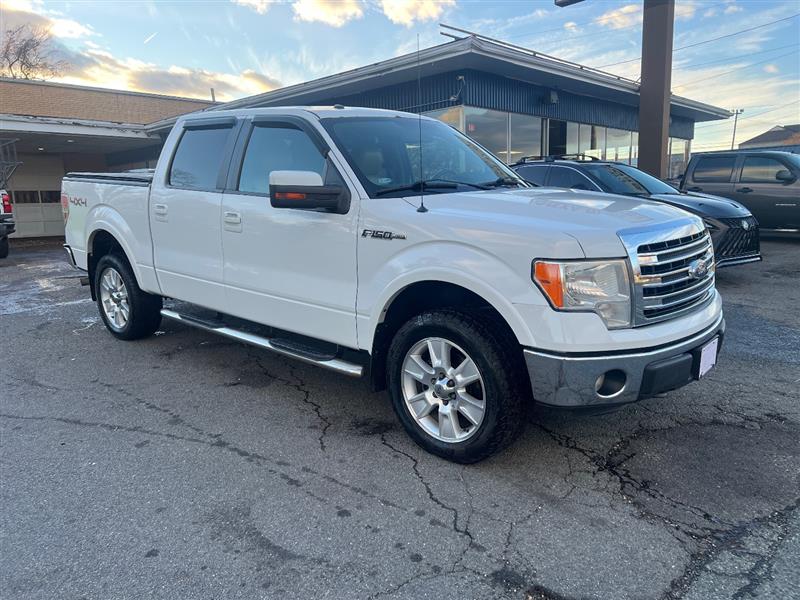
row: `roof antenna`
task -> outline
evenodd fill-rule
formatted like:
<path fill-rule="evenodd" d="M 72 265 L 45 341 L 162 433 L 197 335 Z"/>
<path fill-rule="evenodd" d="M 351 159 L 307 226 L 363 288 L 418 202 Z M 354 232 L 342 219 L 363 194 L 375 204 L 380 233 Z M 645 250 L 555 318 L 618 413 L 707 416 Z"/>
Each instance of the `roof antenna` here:
<path fill-rule="evenodd" d="M 420 174 L 419 178 L 420 184 L 420 197 L 421 201 L 420 205 L 417 209 L 417 212 L 424 213 L 429 211 L 424 204 L 424 194 L 425 188 L 423 176 L 424 171 L 423 166 L 422 122 L 421 107 L 422 107 L 421 98 L 421 73 L 420 50 L 420 42 L 419 33 L 417 33 L 417 70 L 418 104 L 417 108 L 418 114 L 419 140 L 419 156 Z"/>

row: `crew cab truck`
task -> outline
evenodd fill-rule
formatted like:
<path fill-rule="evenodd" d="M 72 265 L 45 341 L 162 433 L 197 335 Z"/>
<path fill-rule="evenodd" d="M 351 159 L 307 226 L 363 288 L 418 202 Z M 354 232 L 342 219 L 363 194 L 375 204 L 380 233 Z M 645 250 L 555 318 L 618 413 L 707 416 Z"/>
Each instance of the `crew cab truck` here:
<path fill-rule="evenodd" d="M 679 387 L 703 376 L 715 363 L 725 329 L 720 297 L 715 288 L 713 246 L 700 218 L 678 209 L 639 198 L 530 186 L 480 145 L 439 121 L 399 112 L 334 106 L 205 111 L 180 118 L 169 135 L 154 173 L 73 173 L 64 178 L 62 193 L 67 212 L 66 250 L 72 263 L 86 272 L 104 324 L 117 339 L 132 340 L 153 334 L 163 317 L 350 375 L 368 377 L 375 389 L 387 388 L 397 415 L 409 435 L 426 450 L 456 462 L 475 462 L 506 446 L 522 428 L 525 403 L 533 401 L 560 407 L 602 407 L 630 402 Z"/>

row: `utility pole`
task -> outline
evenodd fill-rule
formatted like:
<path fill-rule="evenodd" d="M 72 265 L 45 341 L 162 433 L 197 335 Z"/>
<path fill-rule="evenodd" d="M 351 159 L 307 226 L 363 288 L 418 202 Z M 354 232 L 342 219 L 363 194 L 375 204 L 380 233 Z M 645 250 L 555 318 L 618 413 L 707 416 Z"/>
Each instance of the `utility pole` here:
<path fill-rule="evenodd" d="M 675 0 L 644 0 L 643 7 L 641 80 L 639 95 L 639 156 L 638 167 L 656 177 L 663 178 L 667 175 L 671 88 L 674 12 Z"/>
<path fill-rule="evenodd" d="M 733 113 L 734 115 L 734 122 L 732 139 L 731 146 L 731 150 L 735 150 L 735 140 L 738 118 L 739 114 L 743 113 L 745 109 L 734 109 Z"/>
<path fill-rule="evenodd" d="M 663 178 L 667 176 L 670 113 L 672 60 L 675 0 L 643 0 L 642 52 L 639 97 L 639 152 L 638 167 L 656 177 Z M 556 6 L 565 7 L 583 0 L 554 0 Z"/>

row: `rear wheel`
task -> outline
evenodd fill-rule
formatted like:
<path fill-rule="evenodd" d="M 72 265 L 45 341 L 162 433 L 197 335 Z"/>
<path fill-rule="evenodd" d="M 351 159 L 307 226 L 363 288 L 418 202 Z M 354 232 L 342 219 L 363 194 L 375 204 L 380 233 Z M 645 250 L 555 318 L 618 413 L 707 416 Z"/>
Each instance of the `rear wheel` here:
<path fill-rule="evenodd" d="M 508 445 L 522 429 L 527 378 L 520 371 L 519 347 L 514 339 L 507 339 L 483 320 L 470 314 L 452 310 L 439 310 L 424 313 L 411 319 L 398 332 L 390 345 L 387 368 L 388 386 L 396 413 L 412 439 L 427 451 L 455 462 L 468 463 L 479 461 Z"/>
<path fill-rule="evenodd" d="M 134 340 L 149 336 L 156 331 L 161 321 L 162 297 L 142 292 L 129 265 L 125 259 L 115 254 L 107 254 L 100 259 L 95 270 L 95 287 L 99 311 L 104 324 L 115 337 L 125 340 Z"/>
<path fill-rule="evenodd" d="M 7 258 L 9 254 L 9 242 L 8 237 L 0 238 L 0 258 Z"/>

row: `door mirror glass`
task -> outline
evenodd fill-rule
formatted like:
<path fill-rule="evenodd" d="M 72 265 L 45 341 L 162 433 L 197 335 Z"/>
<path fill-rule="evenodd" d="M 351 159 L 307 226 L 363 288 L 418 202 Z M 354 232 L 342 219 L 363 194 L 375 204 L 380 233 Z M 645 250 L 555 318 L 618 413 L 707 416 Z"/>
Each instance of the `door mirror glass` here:
<path fill-rule="evenodd" d="M 782 169 L 777 171 L 775 176 L 776 180 L 784 183 L 788 183 L 792 182 L 797 178 L 787 169 Z"/>
<path fill-rule="evenodd" d="M 270 202 L 272 207 L 309 210 L 324 210 L 344 215 L 349 209 L 349 195 L 346 188 L 342 185 L 325 185 L 320 174 L 312 171 L 298 171 L 282 170 L 269 173 L 269 182 Z"/>

